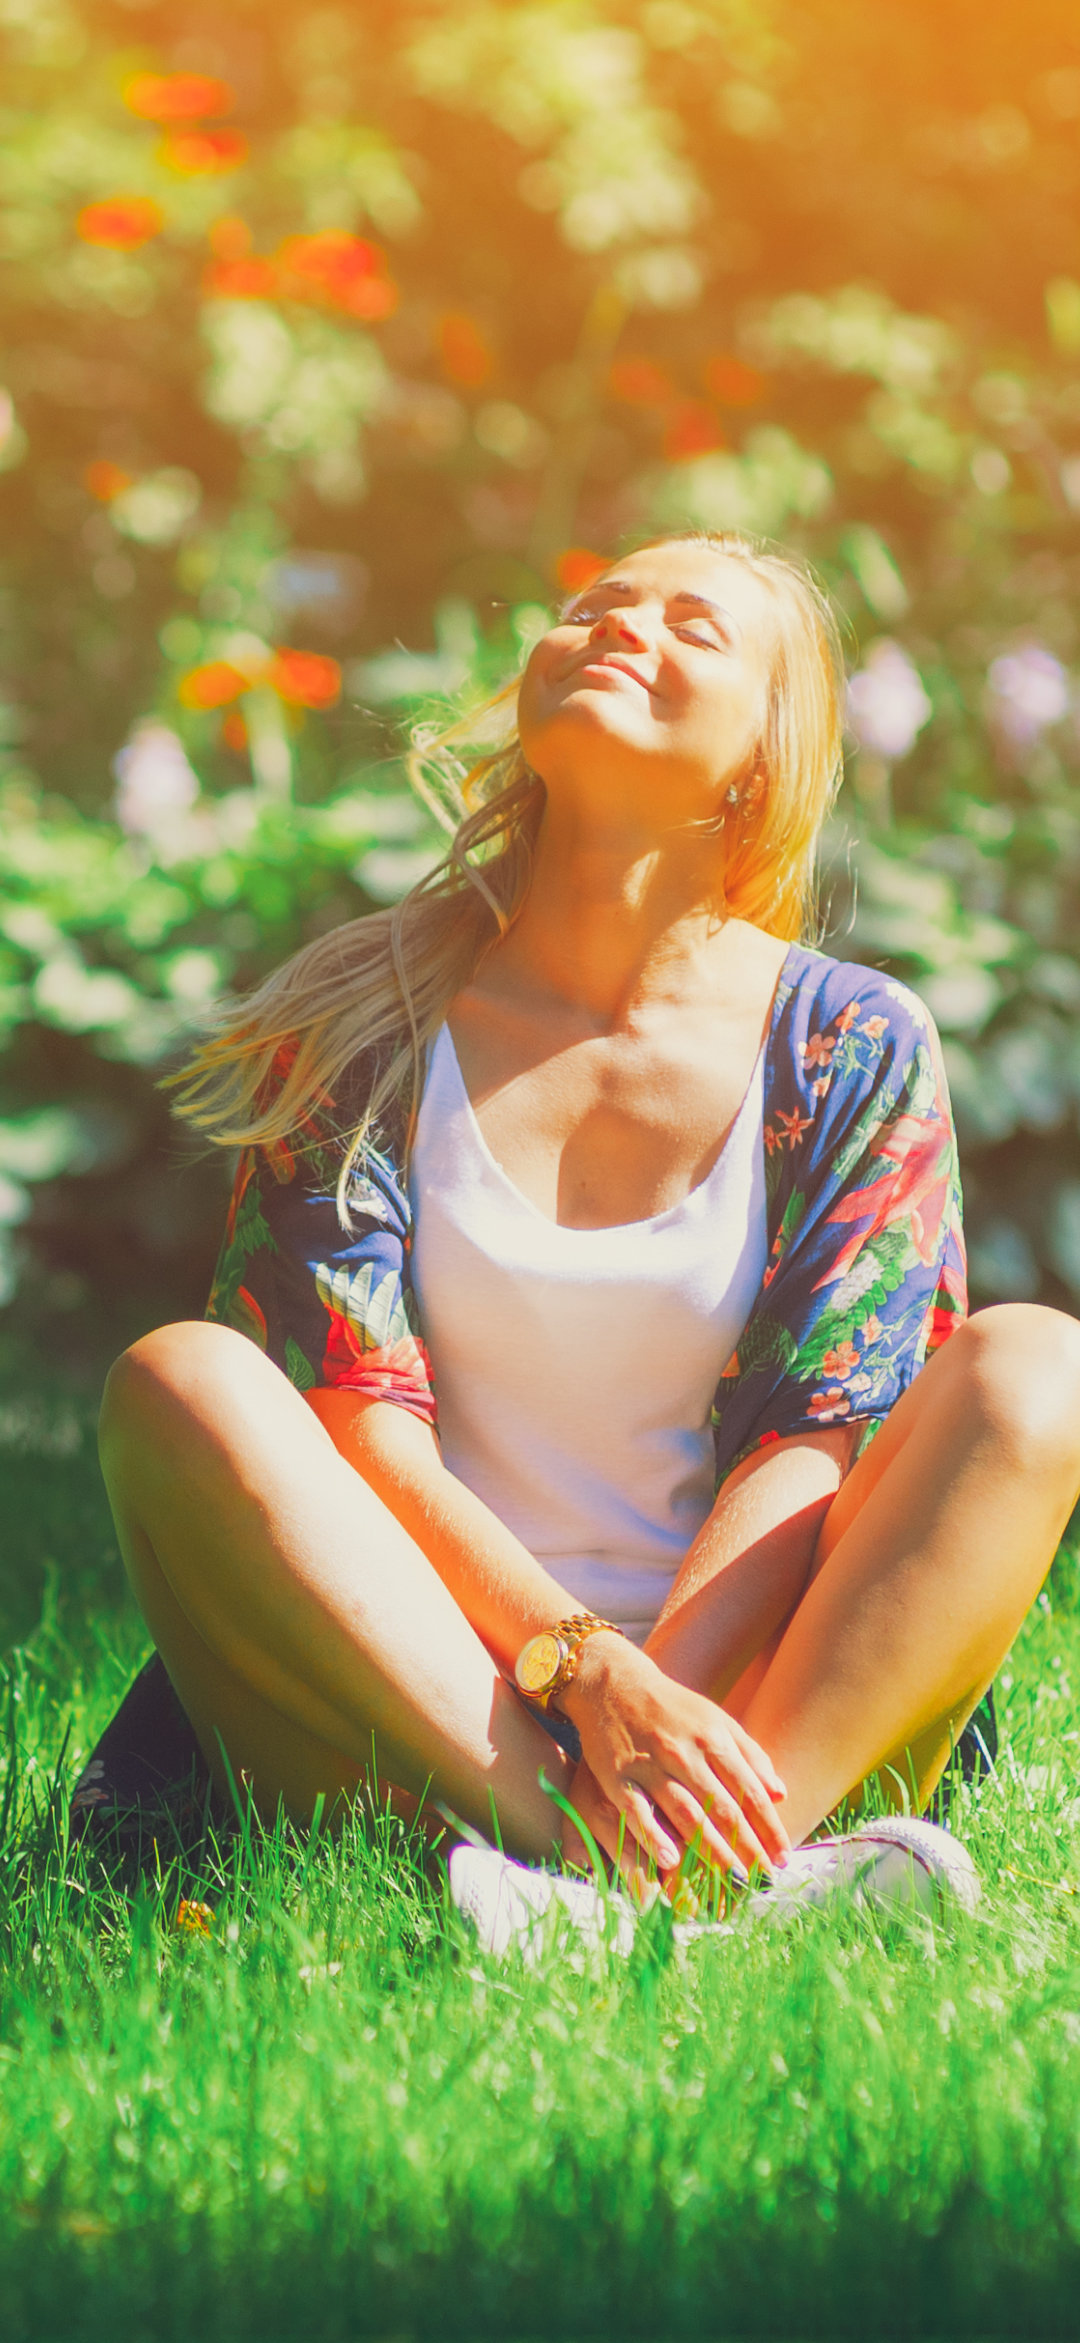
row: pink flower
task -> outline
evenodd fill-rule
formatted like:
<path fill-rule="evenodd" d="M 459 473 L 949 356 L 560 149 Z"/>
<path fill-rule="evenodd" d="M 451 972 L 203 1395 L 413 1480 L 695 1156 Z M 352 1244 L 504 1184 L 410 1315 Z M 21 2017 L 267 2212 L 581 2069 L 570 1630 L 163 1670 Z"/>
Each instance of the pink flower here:
<path fill-rule="evenodd" d="M 863 1033 L 870 1038 L 875 1040 L 881 1037 L 888 1029 L 888 1019 L 880 1015 L 869 1018 L 862 1027 Z"/>
<path fill-rule="evenodd" d="M 802 1055 L 804 1064 L 809 1067 L 816 1065 L 828 1068 L 836 1043 L 836 1036 L 826 1037 L 821 1034 L 814 1034 L 802 1046 Z"/>
<path fill-rule="evenodd" d="M 885 637 L 868 646 L 863 666 L 850 678 L 848 689 L 848 720 L 861 748 L 875 756 L 891 760 L 907 755 L 933 711 L 915 664 L 901 646 Z"/>
<path fill-rule="evenodd" d="M 812 1395 L 809 1401 L 809 1414 L 820 1422 L 825 1422 L 850 1414 L 850 1400 L 839 1387 L 834 1387 L 826 1391 Z"/>
<path fill-rule="evenodd" d="M 864 1346 L 868 1347 L 881 1338 L 883 1331 L 882 1323 L 875 1312 L 865 1321 L 860 1330 Z"/>

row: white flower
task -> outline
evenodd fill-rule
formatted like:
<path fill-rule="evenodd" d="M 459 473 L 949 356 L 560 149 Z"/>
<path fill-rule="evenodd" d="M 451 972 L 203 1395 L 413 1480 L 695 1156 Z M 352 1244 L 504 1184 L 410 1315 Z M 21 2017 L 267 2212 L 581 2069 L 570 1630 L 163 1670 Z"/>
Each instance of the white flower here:
<path fill-rule="evenodd" d="M 128 743 L 120 749 L 112 763 L 117 782 L 116 811 L 119 824 L 130 835 L 152 839 L 175 826 L 194 807 L 201 787 L 178 736 L 167 725 L 151 719 L 138 723 Z"/>
<path fill-rule="evenodd" d="M 899 644 L 884 637 L 868 647 L 863 666 L 850 678 L 848 689 L 848 721 L 862 749 L 890 761 L 907 755 L 933 710 L 914 663 Z"/>
<path fill-rule="evenodd" d="M 1029 644 L 1014 652 L 1002 654 L 992 662 L 989 673 L 992 718 L 999 731 L 1016 747 L 1032 746 L 1044 728 L 1060 720 L 1068 712 L 1069 686 L 1065 669 L 1054 655 L 1038 644 Z"/>

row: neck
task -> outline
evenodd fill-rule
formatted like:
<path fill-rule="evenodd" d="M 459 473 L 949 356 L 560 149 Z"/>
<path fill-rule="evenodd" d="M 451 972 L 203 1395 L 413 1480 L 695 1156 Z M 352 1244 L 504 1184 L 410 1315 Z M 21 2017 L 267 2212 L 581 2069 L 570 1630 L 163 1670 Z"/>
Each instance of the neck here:
<path fill-rule="evenodd" d="M 538 839 L 533 881 L 524 907 L 501 951 L 517 978 L 578 1006 L 602 1025 L 611 1026 L 629 1002 L 671 989 L 724 922 L 721 846 L 694 833 L 658 837 L 624 825 L 589 820 L 549 802 Z"/>

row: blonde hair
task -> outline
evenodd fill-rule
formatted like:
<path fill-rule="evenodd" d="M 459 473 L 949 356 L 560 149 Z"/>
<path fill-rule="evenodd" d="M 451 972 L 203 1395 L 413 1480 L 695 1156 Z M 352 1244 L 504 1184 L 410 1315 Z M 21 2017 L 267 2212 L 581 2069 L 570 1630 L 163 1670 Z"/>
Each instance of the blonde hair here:
<path fill-rule="evenodd" d="M 273 1144 L 324 1129 L 343 1070 L 363 1051 L 367 1063 L 363 1115 L 348 1137 L 338 1188 L 339 1209 L 346 1220 L 348 1180 L 359 1155 L 387 1118 L 405 1116 L 408 1145 L 420 1096 L 425 1048 L 489 951 L 508 931 L 526 899 L 547 791 L 526 763 L 516 728 L 517 677 L 481 709 L 438 731 L 419 731 L 407 762 L 412 784 L 450 835 L 449 853 L 397 905 L 344 924 L 302 949 L 245 999 L 219 1006 L 207 1037 L 189 1065 L 170 1079 L 180 1116 L 221 1145 Z M 837 626 L 824 591 L 794 560 L 741 535 L 686 532 L 651 543 L 693 541 L 746 564 L 771 593 L 778 619 L 767 705 L 751 769 L 715 825 L 725 837 L 724 896 L 728 912 L 785 939 L 800 940 L 815 928 L 815 848 L 841 773 L 843 664 Z M 494 734 L 494 744 L 468 764 L 460 752 Z"/>

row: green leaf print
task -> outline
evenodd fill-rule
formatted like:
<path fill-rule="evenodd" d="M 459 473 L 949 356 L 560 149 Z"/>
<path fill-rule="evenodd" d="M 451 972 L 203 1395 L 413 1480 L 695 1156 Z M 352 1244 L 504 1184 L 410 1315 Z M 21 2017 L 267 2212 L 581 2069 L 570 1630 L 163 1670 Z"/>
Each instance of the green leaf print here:
<path fill-rule="evenodd" d="M 853 1270 L 840 1282 L 833 1299 L 798 1352 L 798 1373 L 800 1380 L 816 1380 L 821 1376 L 825 1356 L 849 1340 L 901 1285 L 918 1257 L 906 1229 L 893 1229 L 867 1241 Z"/>
<path fill-rule="evenodd" d="M 792 1371 L 797 1359 L 797 1346 L 789 1330 L 779 1319 L 765 1317 L 750 1319 L 736 1348 L 740 1379 L 775 1366 L 785 1373 Z"/>
<path fill-rule="evenodd" d="M 305 1392 L 315 1387 L 317 1379 L 315 1369 L 295 1338 L 290 1335 L 286 1338 L 285 1351 L 286 1371 L 289 1379 L 297 1390 Z"/>
<path fill-rule="evenodd" d="M 385 1272 L 376 1284 L 377 1270 L 374 1264 L 366 1262 L 360 1271 L 350 1274 L 346 1267 L 333 1271 L 325 1264 L 319 1264 L 316 1271 L 317 1291 L 325 1307 L 347 1319 L 362 1336 L 364 1350 L 380 1349 L 400 1341 L 411 1331 L 407 1309 L 398 1279 L 392 1272 Z"/>
<path fill-rule="evenodd" d="M 838 1184 L 845 1184 L 858 1163 L 864 1158 L 878 1132 L 891 1117 L 897 1104 L 899 1094 L 884 1084 L 876 1093 L 873 1100 L 856 1124 L 831 1164 L 831 1175 Z"/>

